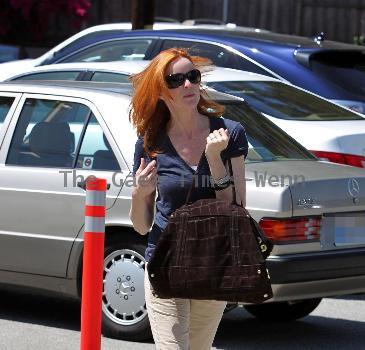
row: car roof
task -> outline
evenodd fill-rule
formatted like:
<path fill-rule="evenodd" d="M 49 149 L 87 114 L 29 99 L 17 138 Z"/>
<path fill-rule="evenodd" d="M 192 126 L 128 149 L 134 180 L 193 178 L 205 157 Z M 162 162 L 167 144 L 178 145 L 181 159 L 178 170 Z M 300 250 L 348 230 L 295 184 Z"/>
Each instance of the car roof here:
<path fill-rule="evenodd" d="M 68 96 L 72 95 L 76 97 L 87 98 L 91 96 L 87 94 L 103 94 L 132 96 L 133 92 L 132 84 L 126 83 L 91 82 L 87 81 L 72 81 L 60 80 L 48 81 L 44 80 L 28 81 L 23 81 L 19 80 L 14 82 L 0 82 L 0 91 L 24 93 L 62 94 Z M 222 101 L 242 101 L 243 99 L 207 88 L 210 97 Z M 50 92 L 50 88 L 52 88 L 53 92 Z"/>
<path fill-rule="evenodd" d="M 50 88 L 54 89 L 54 93 L 62 93 L 62 90 L 66 90 L 70 93 L 80 94 L 81 91 L 88 92 L 103 92 L 115 94 L 130 95 L 132 94 L 132 88 L 131 84 L 95 82 L 81 81 L 54 80 L 50 81 L 45 80 L 25 81 L 18 80 L 16 81 L 4 82 L 0 83 L 0 91 L 9 91 L 25 93 L 26 92 L 32 93 L 36 92 L 50 94 Z"/>
<path fill-rule="evenodd" d="M 176 27 L 177 30 L 178 29 L 182 28 L 183 29 L 187 29 L 191 28 L 196 29 L 202 29 L 219 30 L 230 29 L 228 30 L 236 31 L 253 32 L 251 31 L 258 32 L 267 32 L 267 33 L 271 32 L 270 30 L 254 27 L 238 26 L 232 23 L 222 24 L 190 24 L 193 23 L 188 21 L 190 20 L 187 20 L 182 23 L 187 27 Z M 175 28 L 164 28 L 167 29 L 175 29 Z"/>
<path fill-rule="evenodd" d="M 224 28 L 218 29 L 193 27 L 195 28 L 180 28 L 158 31 L 153 34 L 161 36 L 164 34 L 185 34 L 214 37 L 217 39 L 230 39 L 236 42 L 247 39 L 257 41 L 266 41 L 278 45 L 298 47 L 324 49 L 350 49 L 363 50 L 363 48 L 357 45 L 343 43 L 329 40 L 317 41 L 312 38 L 264 31 L 246 30 L 242 27 L 239 31 L 234 28 Z"/>
<path fill-rule="evenodd" d="M 142 30 L 128 31 L 109 28 L 109 30 L 100 31 L 93 39 L 97 38 L 104 39 L 117 36 L 126 37 L 134 36 L 159 37 L 170 36 L 198 38 L 202 39 L 207 38 L 218 41 L 230 41 L 239 44 L 240 41 L 245 40 L 258 43 L 269 43 L 286 47 L 296 47 L 318 49 L 343 49 L 364 50 L 361 46 L 328 40 L 319 41 L 314 38 L 272 32 L 264 30 L 259 30 L 255 28 L 245 27 L 232 28 L 225 26 L 203 25 L 193 26 L 192 27 L 182 25 L 173 29 L 149 30 Z M 91 39 L 86 37 L 85 42 Z"/>
<path fill-rule="evenodd" d="M 23 72 L 20 74 L 10 78 L 11 79 L 20 76 L 27 75 L 31 73 L 42 72 L 56 71 L 77 70 L 87 70 L 114 71 L 127 73 L 132 74 L 137 73 L 144 69 L 151 61 L 145 60 L 134 60 L 132 61 L 124 61 L 102 62 L 78 62 L 62 63 L 46 65 L 35 67 L 26 72 Z"/>
<path fill-rule="evenodd" d="M 133 61 L 125 61 L 103 62 L 79 62 L 63 63 L 40 66 L 21 74 L 15 76 L 9 79 L 19 78 L 19 77 L 33 73 L 48 72 L 80 70 L 95 70 L 107 72 L 115 72 L 123 74 L 134 74 L 143 70 L 151 61 L 145 60 L 137 60 Z M 234 69 L 214 66 L 214 68 L 206 72 L 202 69 L 203 75 L 203 80 L 210 81 L 244 80 L 267 81 L 278 81 L 280 80 L 263 75 L 251 72 L 238 70 Z"/>

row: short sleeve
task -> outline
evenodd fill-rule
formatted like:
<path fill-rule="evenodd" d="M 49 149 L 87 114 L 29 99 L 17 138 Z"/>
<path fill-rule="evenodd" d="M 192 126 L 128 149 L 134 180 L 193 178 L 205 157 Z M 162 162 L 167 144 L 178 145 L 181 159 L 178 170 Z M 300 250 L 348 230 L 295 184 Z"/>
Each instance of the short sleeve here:
<path fill-rule="evenodd" d="M 248 143 L 244 127 L 239 123 L 237 123 L 237 124 L 233 130 L 227 147 L 228 152 L 227 156 L 231 158 L 237 157 L 243 155 L 245 159 L 246 158 L 248 151 Z"/>
<path fill-rule="evenodd" d="M 150 162 L 151 160 L 144 150 L 143 143 L 143 139 L 142 137 L 138 137 L 138 138 L 135 145 L 134 159 L 133 168 L 133 176 L 135 176 L 136 172 L 137 171 L 139 167 L 141 162 L 141 158 L 144 158 L 146 162 L 146 164 Z"/>

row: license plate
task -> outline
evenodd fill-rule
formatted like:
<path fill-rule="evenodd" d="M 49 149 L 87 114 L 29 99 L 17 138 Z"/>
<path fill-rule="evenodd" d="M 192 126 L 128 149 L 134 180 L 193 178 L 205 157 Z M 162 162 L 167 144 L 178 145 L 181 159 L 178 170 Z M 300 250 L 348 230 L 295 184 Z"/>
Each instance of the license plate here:
<path fill-rule="evenodd" d="M 336 246 L 361 245 L 365 244 L 365 218 L 361 216 L 346 216 L 344 217 L 335 217 L 335 223 L 334 242 Z"/>
<path fill-rule="evenodd" d="M 334 214 L 325 214 L 322 220 L 321 239 L 321 245 L 322 249 L 329 249 L 354 246 L 365 245 L 365 213 L 361 212 L 360 213 Z"/>

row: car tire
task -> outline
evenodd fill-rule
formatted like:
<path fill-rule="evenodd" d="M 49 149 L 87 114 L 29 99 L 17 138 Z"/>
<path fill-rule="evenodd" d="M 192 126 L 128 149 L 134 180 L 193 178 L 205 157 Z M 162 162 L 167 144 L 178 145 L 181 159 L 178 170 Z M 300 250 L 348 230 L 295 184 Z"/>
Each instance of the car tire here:
<path fill-rule="evenodd" d="M 146 308 L 144 289 L 144 277 L 145 261 L 144 257 L 145 245 L 141 243 L 137 243 L 132 240 L 122 241 L 119 235 L 119 240 L 114 239 L 106 242 L 104 258 L 102 310 L 102 331 L 104 336 L 112 338 L 134 341 L 143 341 L 151 338 L 152 334 Z"/>
<path fill-rule="evenodd" d="M 280 321 L 282 322 L 291 321 L 304 317 L 308 315 L 318 306 L 322 299 L 320 298 L 312 298 L 314 299 L 309 299 L 297 301 L 278 302 L 268 303 L 257 305 L 244 305 L 245 308 L 250 314 L 263 321 L 275 322 Z"/>

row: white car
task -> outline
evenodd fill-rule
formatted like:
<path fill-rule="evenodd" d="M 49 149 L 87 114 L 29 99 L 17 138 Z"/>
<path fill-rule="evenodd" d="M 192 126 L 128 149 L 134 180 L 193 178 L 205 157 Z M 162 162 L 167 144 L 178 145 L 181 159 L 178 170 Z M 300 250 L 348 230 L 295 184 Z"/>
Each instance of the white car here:
<path fill-rule="evenodd" d="M 79 39 L 97 32 L 117 30 L 124 30 L 128 31 L 132 29 L 132 24 L 127 22 L 125 23 L 114 23 L 98 25 L 87 28 L 75 34 L 48 51 L 38 58 L 32 59 L 25 59 L 2 63 L 0 66 L 0 81 L 3 81 L 16 74 L 20 74 L 40 65 L 46 64 L 47 60 L 55 55 L 59 51 L 65 49 L 68 45 L 72 44 Z M 159 30 L 180 28 L 182 27 L 186 28 L 190 26 L 179 23 L 155 22 L 152 29 Z"/>
<path fill-rule="evenodd" d="M 7 62 L 0 64 L 0 81 L 3 81 L 16 74 L 20 74 L 38 66 L 46 65 L 48 60 L 52 58 L 59 52 L 65 49 L 70 45 L 75 43 L 77 40 L 82 39 L 87 36 L 91 36 L 95 33 L 120 30 L 118 31 L 129 31 L 132 29 L 132 25 L 129 21 L 124 23 L 112 23 L 93 26 L 85 29 L 79 32 L 62 42 L 39 57 L 34 59 L 26 59 Z M 155 22 L 153 26 L 154 30 L 174 29 L 183 28 L 193 28 L 195 27 L 211 29 L 230 28 L 231 30 L 249 32 L 247 31 L 262 32 L 270 32 L 270 31 L 257 28 L 237 26 L 234 24 L 230 23 L 226 25 L 221 25 L 201 24 L 195 25 L 194 23 L 164 22 Z M 138 59 L 144 59 L 142 58 L 137 58 Z"/>
<path fill-rule="evenodd" d="M 263 114 L 318 157 L 325 160 L 343 164 L 365 168 L 365 119 L 363 115 L 337 105 L 319 96 L 302 89 L 276 79 L 253 73 L 217 67 L 213 70 L 203 74 L 203 81 L 209 86 L 217 90 L 241 97 L 252 107 Z M 141 70 L 150 62 L 146 61 L 121 61 L 123 62 L 93 63 L 68 63 L 38 67 L 26 73 L 18 75 L 8 80 L 84 80 L 104 82 L 128 82 L 128 76 Z"/>

